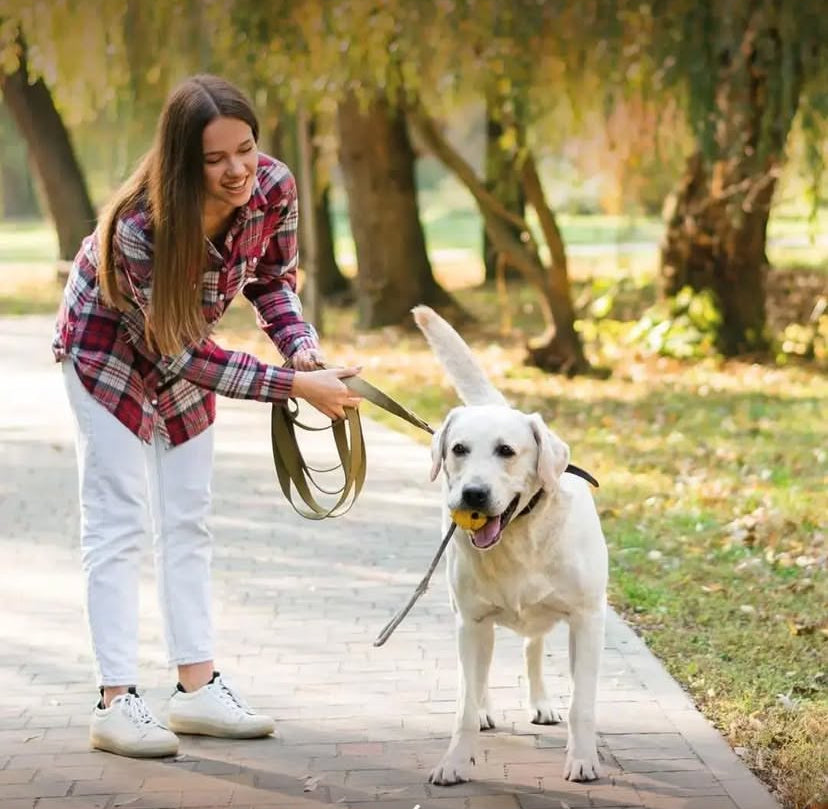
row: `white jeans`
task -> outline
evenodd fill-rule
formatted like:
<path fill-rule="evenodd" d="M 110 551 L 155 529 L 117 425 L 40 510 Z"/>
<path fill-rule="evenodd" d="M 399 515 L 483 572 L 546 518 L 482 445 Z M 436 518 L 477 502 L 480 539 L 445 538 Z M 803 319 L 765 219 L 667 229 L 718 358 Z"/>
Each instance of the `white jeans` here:
<path fill-rule="evenodd" d="M 86 606 L 100 686 L 137 685 L 138 675 L 139 585 L 140 545 L 152 525 L 157 584 L 170 664 L 184 664 L 213 660 L 210 578 L 212 543 L 206 520 L 210 508 L 213 435 L 212 427 L 182 444 L 169 449 L 157 435 L 149 445 L 142 441 L 91 396 L 78 377 L 71 361 L 62 362 L 65 385 L 75 422 L 81 516 L 81 552 L 86 581 Z"/>

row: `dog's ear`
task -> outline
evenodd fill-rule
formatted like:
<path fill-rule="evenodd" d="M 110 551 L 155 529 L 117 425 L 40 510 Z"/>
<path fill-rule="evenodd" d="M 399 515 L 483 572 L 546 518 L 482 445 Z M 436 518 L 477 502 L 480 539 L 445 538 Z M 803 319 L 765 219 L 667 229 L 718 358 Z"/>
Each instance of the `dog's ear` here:
<path fill-rule="evenodd" d="M 544 489 L 553 490 L 557 487 L 559 479 L 568 465 L 570 457 L 570 451 L 568 445 L 549 429 L 539 414 L 534 413 L 529 416 L 530 425 L 538 447 L 537 466 L 537 476 Z"/>
<path fill-rule="evenodd" d="M 450 423 L 458 408 L 456 408 L 450 411 L 440 427 L 433 435 L 431 445 L 431 451 L 432 465 L 430 475 L 430 479 L 432 482 L 436 479 L 440 472 L 445 456 L 446 439 Z"/>

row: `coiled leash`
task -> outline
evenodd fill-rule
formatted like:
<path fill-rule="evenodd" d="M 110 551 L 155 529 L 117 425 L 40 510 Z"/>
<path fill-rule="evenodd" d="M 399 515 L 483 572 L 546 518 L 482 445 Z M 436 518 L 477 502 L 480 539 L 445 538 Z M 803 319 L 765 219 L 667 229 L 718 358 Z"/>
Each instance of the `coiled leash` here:
<path fill-rule="evenodd" d="M 333 421 L 329 426 L 313 427 L 298 420 L 298 403 L 292 398 L 284 405 L 273 405 L 271 413 L 271 439 L 274 462 L 280 486 L 291 506 L 303 517 L 316 520 L 343 515 L 352 507 L 363 487 L 367 467 L 364 440 L 358 408 L 344 407 L 346 419 Z M 297 440 L 296 428 L 316 432 L 331 429 L 340 464 L 321 469 L 311 467 L 304 459 Z M 430 434 L 435 432 L 426 422 L 375 387 L 358 376 L 342 377 L 342 382 L 354 393 Z M 312 473 L 330 473 L 342 468 L 343 480 L 341 488 L 333 490 L 324 489 L 314 478 Z M 339 496 L 332 506 L 323 506 L 317 500 L 312 489 L 329 496 Z M 299 506 L 294 500 L 294 488 L 304 504 Z"/>
<path fill-rule="evenodd" d="M 346 418 L 332 422 L 330 426 L 314 427 L 301 422 L 298 417 L 299 407 L 294 398 L 283 405 L 273 404 L 271 412 L 271 440 L 274 463 L 280 487 L 286 498 L 296 512 L 307 519 L 317 520 L 344 515 L 351 508 L 362 490 L 367 468 L 364 438 L 358 408 L 344 407 Z M 430 434 L 435 433 L 428 423 L 383 392 L 357 375 L 340 379 L 351 391 L 368 401 Z M 316 432 L 331 429 L 340 464 L 325 468 L 313 468 L 306 462 L 301 452 L 297 438 L 296 428 Z M 375 648 L 383 645 L 427 588 L 431 577 L 457 526 L 452 522 L 426 573 L 409 600 L 382 629 L 374 642 Z M 324 489 L 314 478 L 312 473 L 323 474 L 334 472 L 341 468 L 343 480 L 340 488 L 332 490 Z M 564 471 L 580 476 L 597 488 L 599 483 L 590 473 L 570 463 Z M 312 489 L 337 499 L 332 505 L 324 506 L 317 501 Z M 304 505 L 299 504 L 293 499 L 296 492 Z"/>

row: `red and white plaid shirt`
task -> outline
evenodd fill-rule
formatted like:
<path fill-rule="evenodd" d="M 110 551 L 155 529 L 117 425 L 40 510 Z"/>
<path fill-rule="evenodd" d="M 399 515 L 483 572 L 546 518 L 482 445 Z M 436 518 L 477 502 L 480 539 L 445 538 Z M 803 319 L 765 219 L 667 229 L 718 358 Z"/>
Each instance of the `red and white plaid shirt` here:
<path fill-rule="evenodd" d="M 294 371 L 261 362 L 246 352 L 225 350 L 208 338 L 174 356 L 162 356 L 145 342 L 145 313 L 149 308 L 152 279 L 153 243 L 148 211 L 141 208 L 125 213 L 117 222 L 113 243 L 120 288 L 129 290 L 130 308 L 124 313 L 105 306 L 100 298 L 97 277 L 99 246 L 97 230 L 85 239 L 71 269 L 58 314 L 52 348 L 58 362 L 70 357 L 90 394 L 141 439 L 149 442 L 156 430 L 170 445 L 177 445 L 205 430 L 215 419 L 215 394 L 268 402 L 284 401 L 290 393 Z M 297 198 L 294 178 L 285 164 L 260 153 L 251 201 L 240 208 L 220 251 L 208 242 L 208 259 L 203 276 L 203 309 L 209 327 L 214 326 L 239 290 L 255 306 L 258 323 L 286 359 L 302 348 L 318 348 L 316 329 L 303 320 L 301 304 L 296 293 L 297 245 Z"/>

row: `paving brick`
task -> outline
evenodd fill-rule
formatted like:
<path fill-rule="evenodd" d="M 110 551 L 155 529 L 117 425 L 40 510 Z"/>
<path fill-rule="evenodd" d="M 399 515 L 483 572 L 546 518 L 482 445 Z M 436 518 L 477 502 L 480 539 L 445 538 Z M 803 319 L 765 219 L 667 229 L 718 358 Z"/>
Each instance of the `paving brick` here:
<path fill-rule="evenodd" d="M 112 802 L 112 809 L 178 809 L 181 804 L 182 796 L 181 792 L 170 792 L 164 793 L 157 792 L 148 794 L 117 794 Z"/>
<path fill-rule="evenodd" d="M 86 796 L 78 797 L 72 796 L 56 798 L 40 798 L 37 803 L 37 809 L 106 809 L 110 800 L 110 796 Z"/>
<path fill-rule="evenodd" d="M 617 760 L 619 765 L 624 771 L 632 773 L 662 773 L 680 771 L 707 772 L 703 763 L 697 758 L 665 758 L 661 759 L 653 758 L 627 758 L 619 753 Z"/>
<path fill-rule="evenodd" d="M 36 797 L 59 797 L 67 794 L 71 786 L 71 782 L 64 782 L 39 780 L 22 783 L 12 783 L 0 785 L 0 807 L 5 799 Z"/>
<path fill-rule="evenodd" d="M 340 755 L 347 756 L 370 757 L 378 757 L 383 754 L 385 747 L 382 743 L 372 742 L 361 743 L 360 742 L 341 744 L 337 746 L 337 751 Z"/>
<path fill-rule="evenodd" d="M 27 783 L 32 780 L 36 771 L 32 769 L 6 769 L 0 771 L 0 785 L 6 784 Z"/>
<path fill-rule="evenodd" d="M 469 798 L 468 809 L 519 809 L 517 798 L 513 793 L 509 795 L 477 796 L 473 796 Z"/>

